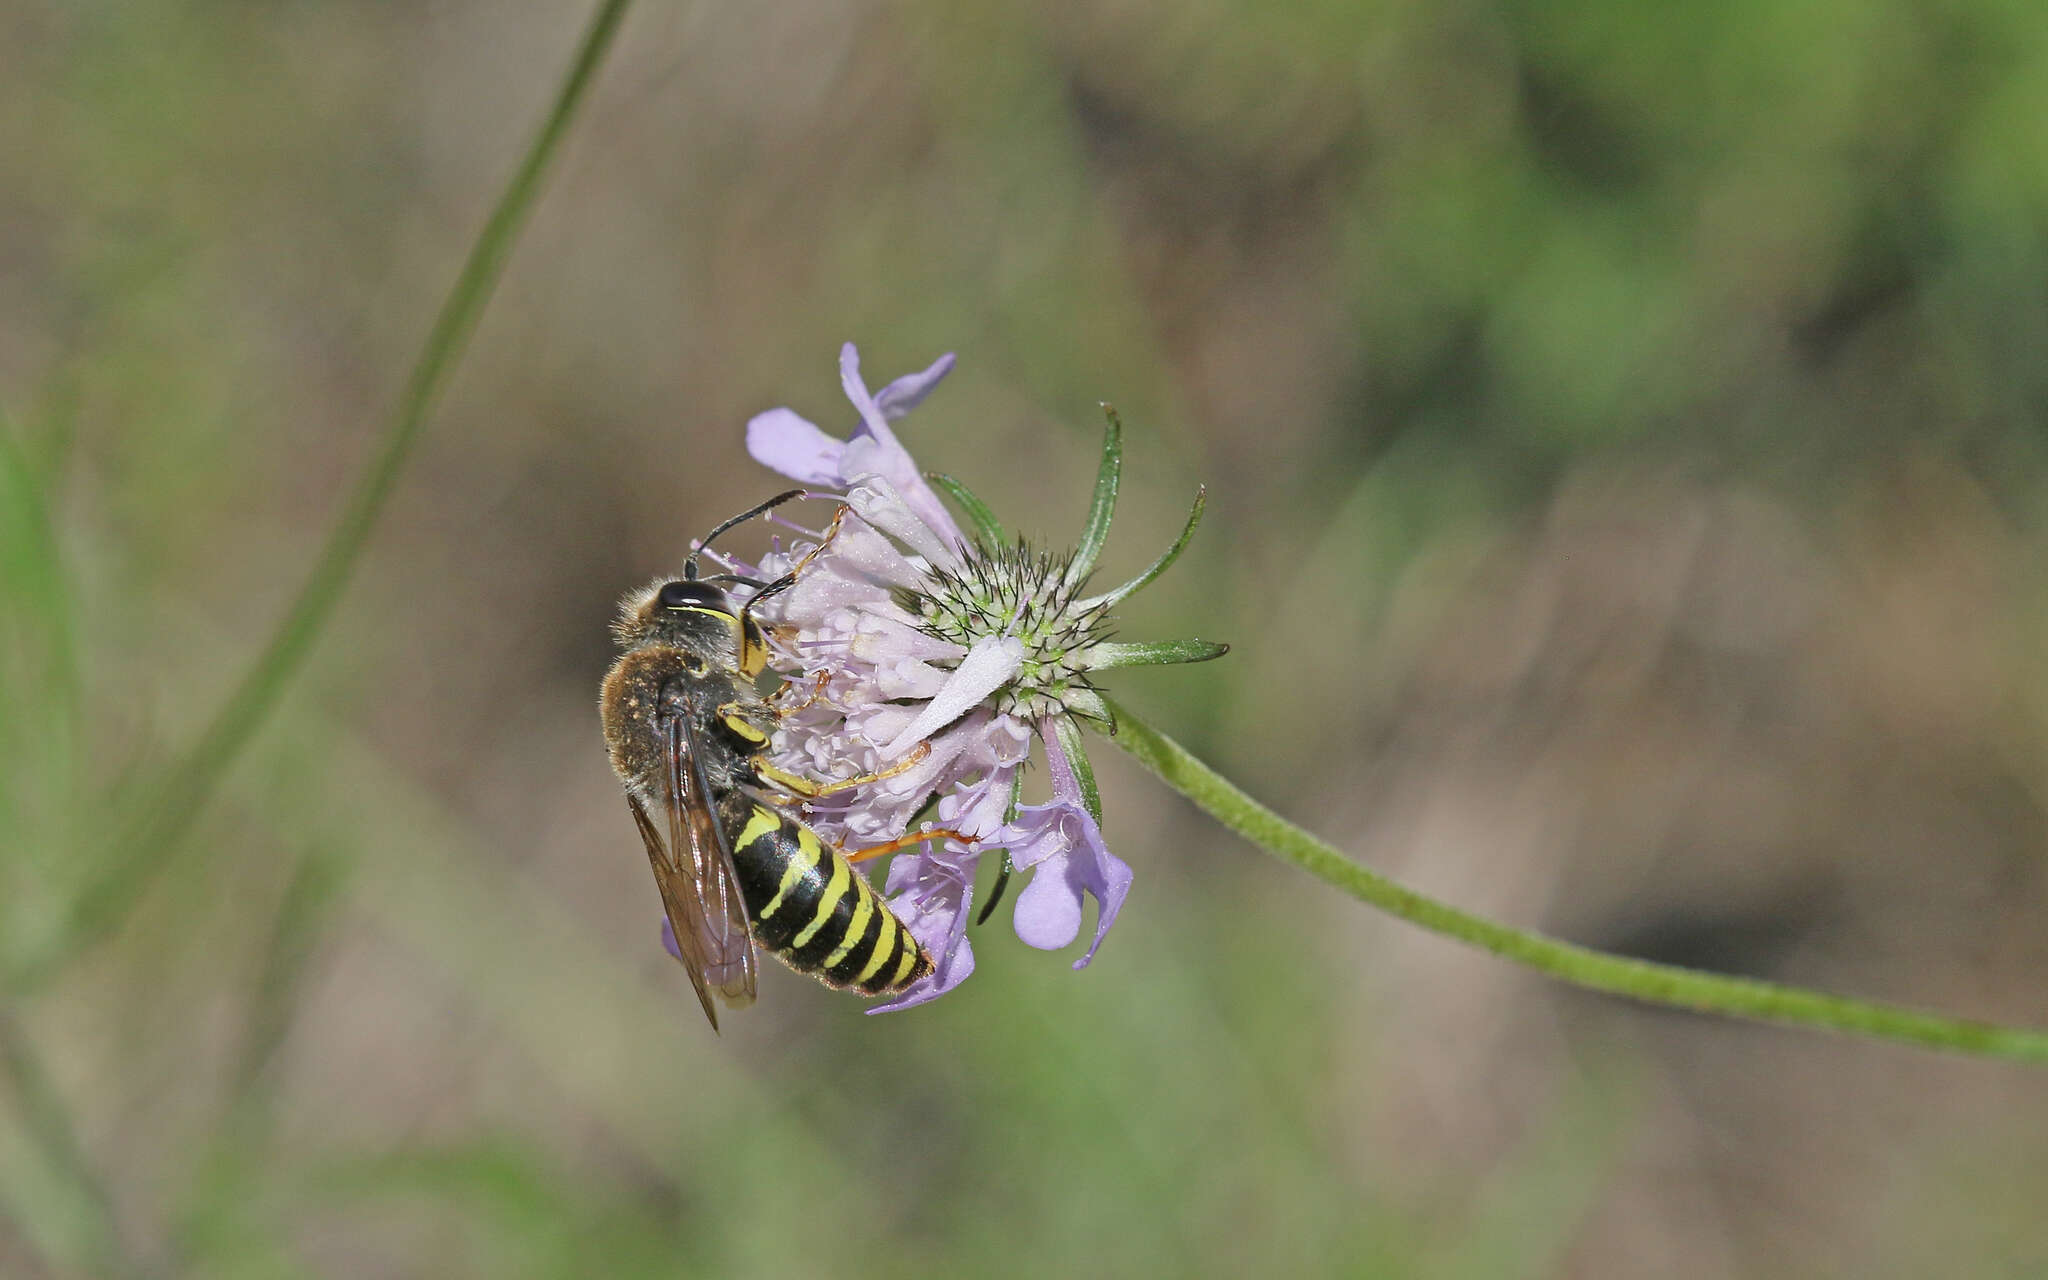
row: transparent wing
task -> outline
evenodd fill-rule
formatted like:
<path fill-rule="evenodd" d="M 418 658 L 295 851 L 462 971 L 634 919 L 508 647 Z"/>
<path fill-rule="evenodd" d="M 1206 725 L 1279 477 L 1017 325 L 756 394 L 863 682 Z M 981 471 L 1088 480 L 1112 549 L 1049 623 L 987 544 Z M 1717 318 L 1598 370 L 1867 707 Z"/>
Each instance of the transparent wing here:
<path fill-rule="evenodd" d="M 692 982 L 704 1011 L 713 1028 L 717 1030 L 717 1015 L 705 979 L 702 959 L 693 941 L 685 934 L 684 915 L 677 899 L 683 891 L 681 873 L 671 858 L 664 842 L 639 799 L 628 792 L 628 802 L 647 851 L 671 930 L 676 937 L 678 953 Z"/>
<path fill-rule="evenodd" d="M 728 843 L 717 817 L 694 737 L 692 713 L 670 719 L 666 732 L 666 842 L 638 798 L 629 794 L 629 803 L 639 827 L 679 952 L 708 1019 L 717 1028 L 713 991 L 734 1008 L 753 1002 L 758 984 L 755 950 Z"/>
<path fill-rule="evenodd" d="M 669 823 L 672 849 L 687 849 L 688 857 L 682 868 L 696 890 L 689 898 L 698 909 L 701 934 L 706 943 L 704 980 L 735 1008 L 751 1003 L 756 996 L 757 972 L 753 940 L 726 833 L 720 825 L 696 741 L 697 709 L 692 705 L 689 714 L 669 722 L 670 794 Z"/>

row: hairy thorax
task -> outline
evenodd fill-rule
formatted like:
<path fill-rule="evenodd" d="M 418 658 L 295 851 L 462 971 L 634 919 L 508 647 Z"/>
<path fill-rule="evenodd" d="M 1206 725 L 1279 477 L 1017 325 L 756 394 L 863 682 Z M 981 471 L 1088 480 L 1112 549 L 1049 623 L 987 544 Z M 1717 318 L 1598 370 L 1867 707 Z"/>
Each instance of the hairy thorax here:
<path fill-rule="evenodd" d="M 714 671 L 689 651 L 662 645 L 646 645 L 623 656 L 605 681 L 601 696 L 601 714 L 612 767 L 623 781 L 650 804 L 667 797 L 666 761 L 667 720 L 683 713 L 679 691 L 688 686 L 698 706 L 747 708 L 759 704 L 759 696 L 731 674 Z M 702 763 L 714 791 L 721 793 L 752 778 L 741 756 L 750 745 L 737 740 L 718 723 L 698 726 Z"/>

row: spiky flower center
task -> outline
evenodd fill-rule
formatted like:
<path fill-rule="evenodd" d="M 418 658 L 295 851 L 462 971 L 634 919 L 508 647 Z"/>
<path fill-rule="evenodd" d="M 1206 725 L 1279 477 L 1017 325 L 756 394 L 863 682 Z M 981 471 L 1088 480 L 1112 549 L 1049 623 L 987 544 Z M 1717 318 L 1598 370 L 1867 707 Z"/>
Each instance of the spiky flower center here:
<path fill-rule="evenodd" d="M 1016 675 L 993 696 L 996 710 L 1033 719 L 1065 711 L 1068 694 L 1079 688 L 1093 689 L 1080 665 L 1081 654 L 1103 638 L 1108 616 L 1106 606 L 1080 602 L 1086 576 L 1069 582 L 1073 555 L 1036 551 L 1022 542 L 991 548 L 974 544 L 956 567 L 932 567 L 924 590 L 905 603 L 930 635 L 964 645 L 992 636 L 1013 636 L 1024 644 L 1024 658 Z"/>

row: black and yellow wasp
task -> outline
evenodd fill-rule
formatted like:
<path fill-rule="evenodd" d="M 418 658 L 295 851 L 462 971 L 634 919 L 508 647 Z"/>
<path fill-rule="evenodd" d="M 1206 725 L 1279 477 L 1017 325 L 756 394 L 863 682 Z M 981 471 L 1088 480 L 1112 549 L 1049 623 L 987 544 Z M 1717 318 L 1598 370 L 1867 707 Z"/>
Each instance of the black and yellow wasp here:
<path fill-rule="evenodd" d="M 765 755 L 789 685 L 765 697 L 754 684 L 766 666 L 767 647 L 752 614 L 756 605 L 794 584 L 808 559 L 770 584 L 726 574 L 700 579 L 694 552 L 681 579 L 655 583 L 624 598 L 614 630 L 623 652 L 602 683 L 601 713 L 609 755 L 646 848 L 680 956 L 714 1030 L 718 1023 L 712 993 L 734 1008 L 753 1002 L 757 990 L 756 941 L 793 967 L 830 985 L 872 996 L 899 992 L 934 971 L 932 958 L 851 862 L 951 832 L 926 832 L 851 856 L 819 836 L 788 810 L 804 801 L 904 771 L 921 758 L 916 754 L 881 773 L 821 784 L 775 767 Z M 786 492 L 721 524 L 699 543 L 699 551 L 727 530 L 805 492 Z M 721 580 L 756 589 L 737 609 Z M 828 545 L 846 509 L 841 508 L 824 542 Z"/>

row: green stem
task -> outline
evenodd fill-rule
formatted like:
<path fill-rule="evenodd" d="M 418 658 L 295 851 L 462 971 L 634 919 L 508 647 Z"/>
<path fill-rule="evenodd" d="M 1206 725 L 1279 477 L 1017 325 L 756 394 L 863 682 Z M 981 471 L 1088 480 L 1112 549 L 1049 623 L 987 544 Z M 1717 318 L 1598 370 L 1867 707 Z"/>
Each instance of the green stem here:
<path fill-rule="evenodd" d="M 1143 723 L 1124 707 L 1113 704 L 1116 743 L 1202 809 L 1264 850 L 1362 901 L 1430 931 L 1478 947 L 1517 964 L 1576 985 L 1653 1004 L 1809 1028 L 1846 1032 L 1960 1053 L 2027 1061 L 2048 1060 L 2048 1031 L 1954 1019 L 1899 1006 L 1852 999 L 1801 988 L 1613 955 L 1515 928 L 1465 912 L 1417 892 L 1348 859 L 1340 851 L 1264 807 L 1170 739 Z"/>
<path fill-rule="evenodd" d="M 134 819 L 122 824 L 94 885 L 81 895 L 51 948 L 29 959 L 14 976 L 17 987 L 31 985 L 60 967 L 63 959 L 111 931 L 193 825 L 222 778 L 263 723 L 330 618 L 447 379 L 474 330 L 541 187 L 543 177 L 610 46 L 631 0 L 600 0 L 544 120 L 476 240 L 429 333 L 365 474 L 355 487 L 303 587 L 269 641 L 190 751 L 152 788 Z"/>

